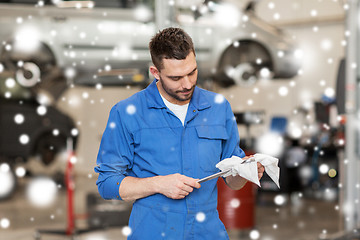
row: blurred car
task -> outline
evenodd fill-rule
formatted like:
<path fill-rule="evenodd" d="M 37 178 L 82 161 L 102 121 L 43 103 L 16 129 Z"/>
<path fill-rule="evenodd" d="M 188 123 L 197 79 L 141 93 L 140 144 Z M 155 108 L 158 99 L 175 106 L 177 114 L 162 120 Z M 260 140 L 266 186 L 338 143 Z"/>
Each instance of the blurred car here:
<path fill-rule="evenodd" d="M 16 178 L 14 174 L 16 166 L 24 166 L 31 157 L 38 156 L 43 166 L 49 166 L 55 161 L 57 154 L 61 153 L 67 150 L 68 139 L 71 139 L 72 147 L 76 149 L 76 144 L 78 132 L 72 119 L 52 106 L 47 106 L 40 104 L 37 100 L 36 95 L 29 89 L 17 84 L 12 75 L 8 73 L 1 73 L 0 78 L 0 178 L 6 187 L 0 190 L 0 200 L 9 197 L 16 187 Z M 26 170 L 24 169 L 23 173 L 19 172 L 19 175 L 25 174 Z"/>
<path fill-rule="evenodd" d="M 160 27 L 159 23 L 182 27 L 192 36 L 195 45 L 199 70 L 199 81 L 214 80 L 224 86 L 229 86 L 234 84 L 247 85 L 255 82 L 262 74 L 270 78 L 290 78 L 296 75 L 300 67 L 296 46 L 290 37 L 281 30 L 268 24 L 256 17 L 252 1 L 245 10 L 220 0 L 206 1 L 193 0 L 189 1 L 177 0 L 171 2 L 160 0 L 116 0 L 70 1 L 7 0 L 0 4 L 0 41 L 2 45 L 0 52 L 0 61 L 7 69 L 16 72 L 16 79 L 22 86 L 31 87 L 35 85 L 55 67 L 60 67 L 68 79 L 72 79 L 77 84 L 101 84 L 105 85 L 140 84 L 149 82 L 148 66 L 151 62 L 147 43 Z M 165 9 L 161 8 L 161 1 L 165 2 Z M 162 18 L 170 22 L 156 20 Z"/>

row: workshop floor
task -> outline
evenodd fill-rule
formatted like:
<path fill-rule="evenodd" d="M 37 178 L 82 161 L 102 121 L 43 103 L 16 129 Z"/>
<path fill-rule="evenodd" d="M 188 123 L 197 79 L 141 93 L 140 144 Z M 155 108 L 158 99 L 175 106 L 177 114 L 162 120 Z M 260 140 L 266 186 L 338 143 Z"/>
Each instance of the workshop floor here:
<path fill-rule="evenodd" d="M 310 240 L 319 239 L 320 234 L 330 234 L 338 232 L 341 226 L 340 215 L 336 201 L 326 201 L 313 198 L 308 198 L 296 196 L 283 205 L 278 206 L 273 203 L 274 193 L 263 193 L 257 195 L 260 197 L 256 205 L 256 213 L 254 229 L 246 230 L 239 230 L 229 229 L 230 240 L 248 240 L 252 239 L 273 240 Z M 16 191 L 15 196 L 11 199 L 0 202 L 0 240 L 28 240 L 35 239 L 36 230 L 62 230 L 66 228 L 66 192 L 62 191 L 58 196 L 56 202 L 52 207 L 41 209 L 35 208 L 30 205 L 26 199 L 24 191 Z M 84 240 L 119 240 L 126 239 L 123 233 L 124 229 L 120 227 L 79 234 L 75 239 Z M 73 238 L 61 235 L 49 234 L 43 234 L 40 239 L 56 240 Z M 79 216 L 76 222 L 77 228 L 86 227 L 86 215 Z M 7 228 L 4 219 L 8 220 L 10 225 Z"/>

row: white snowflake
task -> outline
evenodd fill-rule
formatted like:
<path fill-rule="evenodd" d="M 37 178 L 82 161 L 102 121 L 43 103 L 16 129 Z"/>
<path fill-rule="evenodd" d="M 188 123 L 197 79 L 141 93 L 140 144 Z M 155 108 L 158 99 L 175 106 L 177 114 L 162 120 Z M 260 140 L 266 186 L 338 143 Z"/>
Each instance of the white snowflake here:
<path fill-rule="evenodd" d="M 0 221 L 0 227 L 4 229 L 9 228 L 10 224 L 10 220 L 6 218 L 2 218 Z"/>
<path fill-rule="evenodd" d="M 281 86 L 278 90 L 278 94 L 283 97 L 287 96 L 289 91 L 287 87 L 285 86 Z"/>
<path fill-rule="evenodd" d="M 7 88 L 11 88 L 15 87 L 16 83 L 16 82 L 13 78 L 9 78 L 5 80 L 5 84 Z"/>
<path fill-rule="evenodd" d="M 88 99 L 89 97 L 89 93 L 87 92 L 83 92 L 82 95 L 83 99 Z"/>
<path fill-rule="evenodd" d="M 261 238 L 260 237 L 260 234 L 258 230 L 254 230 L 250 231 L 250 235 L 249 233 L 250 239 L 254 240 L 257 239 Z"/>
<path fill-rule="evenodd" d="M 274 201 L 275 204 L 280 206 L 284 205 L 287 201 L 286 197 L 284 195 L 280 194 L 279 194 L 275 196 Z"/>
<path fill-rule="evenodd" d="M 136 107 L 132 104 L 131 104 L 127 106 L 126 111 L 129 115 L 132 115 L 136 113 Z"/>
<path fill-rule="evenodd" d="M 14 118 L 15 123 L 18 124 L 22 124 L 25 120 L 25 118 L 23 114 L 16 114 Z"/>
<path fill-rule="evenodd" d="M 206 217 L 205 213 L 201 212 L 198 212 L 196 215 L 196 220 L 199 222 L 204 222 L 206 218 Z"/>
<path fill-rule="evenodd" d="M 76 128 L 73 128 L 71 131 L 71 135 L 74 136 L 78 136 L 79 132 L 80 131 Z"/>
<path fill-rule="evenodd" d="M 24 167 L 20 166 L 16 168 L 15 172 L 16 176 L 20 178 L 24 177 L 26 173 L 26 169 Z"/>
<path fill-rule="evenodd" d="M 239 199 L 235 198 L 230 201 L 230 206 L 233 208 L 238 208 L 239 207 L 241 203 Z"/>
<path fill-rule="evenodd" d="M 225 101 L 225 97 L 224 96 L 220 94 L 216 94 L 215 99 L 214 98 L 215 103 L 220 104 L 224 102 Z"/>
<path fill-rule="evenodd" d="M 20 134 L 19 140 L 21 144 L 25 145 L 29 143 L 30 139 L 28 135 L 26 134 L 22 134 L 21 136 Z"/>
<path fill-rule="evenodd" d="M 37 107 L 37 111 L 38 115 L 42 116 L 46 114 L 47 113 L 47 109 L 46 106 L 41 105 Z"/>
<path fill-rule="evenodd" d="M 130 236 L 132 232 L 132 229 L 128 226 L 126 226 L 122 228 L 122 234 L 125 236 Z"/>
<path fill-rule="evenodd" d="M 30 203 L 35 206 L 38 207 L 42 208 L 50 206 L 56 199 L 57 193 L 57 188 L 56 184 L 52 179 L 44 177 L 38 177 L 40 178 L 35 178 L 30 180 L 26 193 L 27 193 L 27 197 Z"/>
<path fill-rule="evenodd" d="M 113 129 L 116 127 L 116 123 L 115 122 L 111 122 L 109 125 L 110 128 Z"/>

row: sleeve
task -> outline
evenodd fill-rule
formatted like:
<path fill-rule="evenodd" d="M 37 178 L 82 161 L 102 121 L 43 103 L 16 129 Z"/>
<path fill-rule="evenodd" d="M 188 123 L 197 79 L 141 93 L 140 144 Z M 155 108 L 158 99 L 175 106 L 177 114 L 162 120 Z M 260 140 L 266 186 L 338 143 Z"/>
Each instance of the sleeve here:
<path fill-rule="evenodd" d="M 245 157 L 245 152 L 240 148 L 239 143 L 240 145 L 240 140 L 236 119 L 233 113 L 229 102 L 226 101 L 226 130 L 229 137 L 228 139 L 223 142 L 223 150 L 221 159 L 223 160 L 224 159 L 232 157 L 232 156 Z"/>
<path fill-rule="evenodd" d="M 122 181 L 127 175 L 127 170 L 132 168 L 134 152 L 134 143 L 132 135 L 126 128 L 118 110 L 115 105 L 110 112 L 106 128 L 102 136 L 99 151 L 97 157 L 97 165 L 94 170 L 99 174 L 96 184 L 97 184 L 98 190 L 102 198 L 107 199 L 117 199 L 121 200 L 119 193 L 119 187 Z"/>

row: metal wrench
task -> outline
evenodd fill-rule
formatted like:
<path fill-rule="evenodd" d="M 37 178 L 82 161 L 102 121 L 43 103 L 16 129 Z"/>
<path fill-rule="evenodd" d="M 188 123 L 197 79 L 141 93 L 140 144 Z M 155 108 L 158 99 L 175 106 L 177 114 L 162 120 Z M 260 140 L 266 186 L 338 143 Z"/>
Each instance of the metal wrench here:
<path fill-rule="evenodd" d="M 226 174 L 230 171 L 231 171 L 231 169 L 227 169 L 229 170 L 222 171 L 218 173 L 210 175 L 197 181 L 199 183 L 200 183 L 217 178 Z M 254 157 L 250 157 L 252 158 L 249 158 L 245 160 L 243 160 L 240 164 L 248 163 L 256 161 Z"/>

